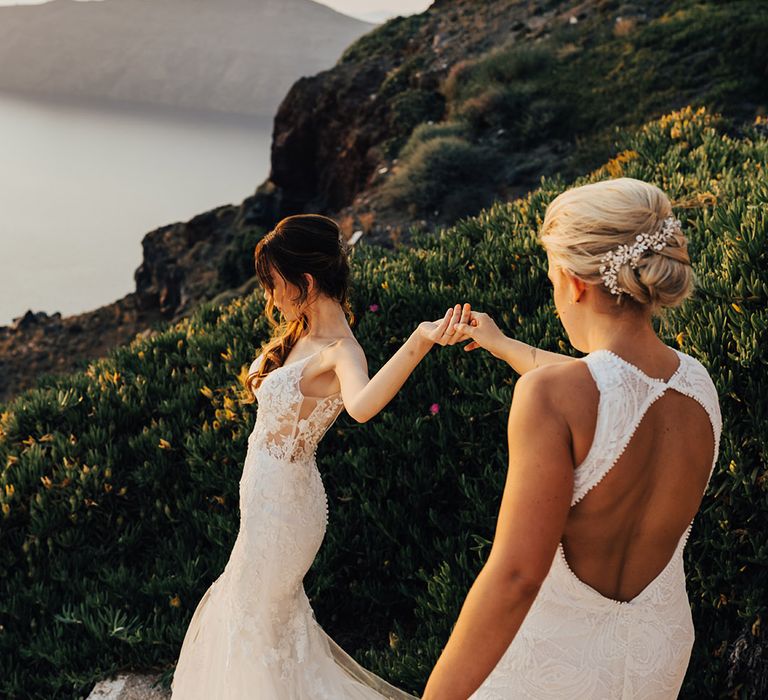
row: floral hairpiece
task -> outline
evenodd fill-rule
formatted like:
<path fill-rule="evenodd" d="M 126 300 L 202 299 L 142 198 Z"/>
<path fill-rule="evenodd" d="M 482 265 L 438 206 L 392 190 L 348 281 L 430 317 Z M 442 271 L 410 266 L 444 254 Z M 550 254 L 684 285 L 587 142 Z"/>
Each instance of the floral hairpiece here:
<path fill-rule="evenodd" d="M 640 259 L 648 250 L 661 251 L 667 244 L 669 240 L 681 231 L 681 222 L 672 215 L 663 220 L 661 229 L 653 234 L 641 233 L 636 236 L 636 242 L 631 245 L 623 244 L 603 255 L 599 269 L 603 282 L 613 294 L 618 295 L 630 292 L 618 285 L 618 272 L 624 264 L 629 263 L 635 270 Z"/>

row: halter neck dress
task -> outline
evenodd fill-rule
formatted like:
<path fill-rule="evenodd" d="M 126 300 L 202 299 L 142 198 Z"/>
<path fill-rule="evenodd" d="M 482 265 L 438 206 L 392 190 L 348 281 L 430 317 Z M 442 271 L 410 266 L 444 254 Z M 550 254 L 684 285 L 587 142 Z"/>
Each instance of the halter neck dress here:
<path fill-rule="evenodd" d="M 692 524 L 688 525 L 666 567 L 634 599 L 624 602 L 607 598 L 578 578 L 569 567 L 561 541 L 548 574 L 519 631 L 497 665 L 478 690 L 471 696 L 472 700 L 669 700 L 677 697 L 687 668 L 694 639 L 692 617 L 686 590 L 683 552 Z M 576 468 L 572 508 L 605 477 L 620 458 L 651 405 L 671 390 L 697 400 L 709 417 L 714 438 L 714 454 L 709 477 L 717 461 L 722 423 L 716 388 L 701 362 L 675 349 L 681 364 L 669 380 L 653 378 L 609 350 L 596 350 L 583 358 L 600 392 L 594 440 L 584 461 Z"/>

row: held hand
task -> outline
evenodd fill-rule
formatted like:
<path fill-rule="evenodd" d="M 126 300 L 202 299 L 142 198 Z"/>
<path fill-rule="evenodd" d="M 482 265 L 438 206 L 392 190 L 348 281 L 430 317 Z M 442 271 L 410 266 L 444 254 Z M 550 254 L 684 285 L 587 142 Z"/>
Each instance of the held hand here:
<path fill-rule="evenodd" d="M 431 322 L 422 322 L 418 327 L 417 331 L 420 337 L 428 342 L 444 346 L 448 345 L 452 345 L 463 340 L 466 340 L 468 336 L 456 331 L 455 326 L 468 323 L 470 319 L 471 309 L 469 303 L 462 306 L 458 304 L 454 307 L 448 310 L 442 319 Z"/>
<path fill-rule="evenodd" d="M 498 358 L 503 359 L 503 352 L 504 342 L 507 338 L 498 327 L 492 318 L 485 313 L 473 311 L 468 323 L 462 322 L 454 326 L 456 332 L 465 338 L 472 338 L 472 342 L 468 343 L 464 348 L 465 351 L 470 351 L 480 347 L 484 348 Z"/>

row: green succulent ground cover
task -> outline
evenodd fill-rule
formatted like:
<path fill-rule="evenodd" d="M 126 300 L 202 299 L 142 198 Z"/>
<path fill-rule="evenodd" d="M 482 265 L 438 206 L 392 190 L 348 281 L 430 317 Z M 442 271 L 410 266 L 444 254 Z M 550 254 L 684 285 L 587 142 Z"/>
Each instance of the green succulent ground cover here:
<path fill-rule="evenodd" d="M 418 115 L 414 112 L 407 135 L 392 143 L 399 148 L 399 165 L 381 193 L 385 205 L 407 208 L 414 216 L 438 212 L 445 222 L 477 212 L 494 199 L 549 174 L 559 173 L 570 179 L 601 163 L 610 155 L 617 128 L 637 127 L 664 113 L 693 102 L 744 120 L 768 108 L 768 41 L 768 4 L 753 0 L 719 1 L 685 0 L 643 3 L 647 16 L 636 6 L 604 1 L 577 24 L 560 26 L 540 41 L 517 38 L 506 46 L 496 47 L 480 57 L 455 64 L 440 90 L 445 102 L 443 117 L 425 117 L 424 125 L 414 130 Z M 471 175 L 462 179 L 464 164 L 469 164 Z M 405 30 L 403 21 L 387 31 Z M 377 31 L 364 40 L 372 43 Z"/>
<path fill-rule="evenodd" d="M 238 403 L 238 382 L 267 333 L 258 292 L 224 307 L 202 306 L 192 318 L 116 351 L 67 378 L 42 378 L 39 386 L 1 408 L 0 441 L 0 696 L 16 698 L 75 698 L 87 692 L 95 680 L 118 668 L 172 668 L 192 612 L 209 583 L 222 571 L 238 528 L 238 482 L 255 408 Z M 419 691 L 449 632 L 468 587 L 487 554 L 505 474 L 505 424 L 515 378 L 511 369 L 484 353 L 435 348 L 383 414 L 364 426 L 342 417 L 323 442 L 318 459 L 330 501 L 329 532 L 306 584 L 320 623 L 364 663 L 404 687 Z M 768 184 L 768 144 L 763 123 L 739 132 L 707 113 L 685 109 L 623 138 L 617 157 L 578 183 L 624 174 L 654 182 L 671 195 L 690 238 L 698 285 L 694 299 L 659 323 L 663 339 L 704 362 L 718 386 L 724 420 L 721 456 L 685 556 L 697 637 L 683 697 L 759 697 L 767 668 L 759 656 L 765 635 L 768 546 L 763 530 L 768 508 Z M 570 351 L 554 312 L 542 253 L 535 236 L 547 204 L 566 184 L 549 179 L 527 197 L 491 209 L 395 253 L 368 246 L 355 249 L 353 264 L 358 335 L 374 372 L 422 319 L 438 317 L 450 303 L 466 300 L 493 314 L 514 337 L 552 350 Z"/>

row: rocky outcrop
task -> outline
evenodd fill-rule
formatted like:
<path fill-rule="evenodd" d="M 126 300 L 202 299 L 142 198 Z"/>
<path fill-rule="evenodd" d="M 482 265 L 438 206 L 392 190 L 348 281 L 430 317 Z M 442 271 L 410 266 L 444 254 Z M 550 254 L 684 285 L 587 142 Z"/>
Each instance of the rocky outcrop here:
<path fill-rule="evenodd" d="M 383 160 L 390 156 L 419 122 L 443 117 L 443 98 L 440 92 L 441 82 L 456 63 L 533 31 L 530 27 L 531 16 L 538 17 L 541 10 L 533 2 L 474 2 L 470 0 L 438 0 L 424 14 L 395 20 L 353 45 L 335 67 L 295 83 L 281 104 L 275 119 L 270 180 L 280 194 L 284 211 L 337 211 L 351 204 L 356 196 L 370 185 Z"/>
<path fill-rule="evenodd" d="M 110 349 L 130 341 L 138 335 L 149 335 L 156 324 L 179 320 L 201 303 L 222 294 L 248 293 L 254 286 L 249 281 L 233 290 L 221 277 L 219 266 L 225 251 L 246 227 L 243 207 L 225 206 L 195 217 L 188 222 L 163 227 L 147 234 L 143 240 L 143 262 L 135 273 L 136 290 L 113 303 L 88 312 L 63 318 L 60 313 L 48 314 L 29 310 L 8 326 L 0 327 L 0 401 L 5 401 L 35 383 L 42 374 L 63 374 L 81 368 L 88 360 L 104 356 Z"/>
<path fill-rule="evenodd" d="M 186 314 L 204 298 L 213 296 L 220 291 L 217 264 L 223 251 L 232 241 L 238 230 L 236 223 L 238 208 L 231 206 L 224 206 L 195 217 L 188 222 L 164 226 L 146 235 L 142 241 L 142 263 L 135 273 L 137 303 L 142 310 L 154 309 L 168 319 L 178 318 Z"/>
<path fill-rule="evenodd" d="M 154 323 L 181 319 L 201 302 L 250 290 L 254 285 L 247 272 L 236 280 L 221 278 L 221 259 L 242 241 L 244 233 L 257 227 L 268 228 L 285 215 L 311 210 L 342 215 L 348 237 L 357 226 L 356 200 L 363 200 L 360 211 L 366 210 L 365 190 L 376 185 L 379 166 L 420 120 L 442 117 L 441 82 L 452 64 L 517 37 L 545 31 L 540 23 L 534 25 L 530 19 L 542 16 L 551 21 L 552 13 L 542 13 L 537 3 L 499 1 L 476 3 L 469 0 L 439 0 L 423 15 L 396 19 L 351 46 L 334 68 L 296 82 L 285 98 L 275 118 L 271 177 L 238 207 L 223 206 L 182 223 L 165 226 L 147 234 L 142 241 L 143 260 L 135 275 L 136 291 L 100 309 L 69 317 L 27 312 L 8 327 L 0 327 L 0 402 L 33 385 L 41 373 L 67 373 L 151 328 Z M 390 224 L 384 211 L 373 226 L 365 224 L 365 231 L 382 242 L 389 243 L 389 231 L 403 222 L 403 212 L 392 212 Z M 105 0 L 104 4 L 130 12 L 146 0 Z M 51 10 L 83 12 L 81 3 L 54 0 Z M 281 12 L 296 3 L 314 5 L 303 0 L 280 0 Z M 247 0 L 224 0 L 229 8 L 241 6 Z M 167 8 L 177 0 L 164 0 L 158 5 Z M 34 8 L 14 8 L 29 13 Z"/>
<path fill-rule="evenodd" d="M 168 700 L 171 696 L 171 692 L 161 688 L 158 683 L 158 678 L 152 675 L 142 674 L 120 674 L 112 679 L 106 679 L 98 682 L 86 700 Z"/>
<path fill-rule="evenodd" d="M 238 207 L 221 207 L 180 224 L 163 227 L 148 234 L 143 241 L 144 259 L 136 274 L 136 292 L 101 309 L 69 318 L 28 313 L 7 328 L 0 328 L 0 401 L 33 384 L 35 377 L 46 371 L 68 371 L 152 326 L 154 322 L 180 319 L 203 300 L 224 299 L 253 288 L 251 256 L 254 231 L 267 229 L 283 216 L 310 211 L 332 215 L 339 220 L 347 237 L 363 232 L 370 240 L 386 244 L 397 242 L 412 223 L 427 228 L 452 223 L 439 212 L 418 214 L 433 218 L 414 220 L 408 211 L 382 205 L 379 193 L 397 167 L 397 153 L 416 125 L 453 117 L 445 112 L 450 100 L 444 81 L 453 69 L 460 73 L 468 61 L 496 47 L 519 43 L 532 44 L 574 24 L 587 29 L 583 46 L 565 42 L 558 49 L 575 56 L 587 46 L 603 49 L 598 37 L 623 37 L 637 26 L 666 12 L 669 5 L 658 0 L 636 3 L 577 0 L 541 2 L 530 0 L 436 0 L 424 14 L 390 21 L 351 45 L 333 68 L 296 81 L 281 104 L 274 121 L 271 176 Z M 515 154 L 532 166 L 526 171 L 520 168 L 491 195 L 508 199 L 528 190 L 542 174 L 558 172 L 573 143 L 537 143 Z M 754 103 L 734 114 L 753 113 L 767 98 L 757 58 L 744 91 Z M 678 107 L 681 100 L 697 102 L 696 85 L 710 84 L 702 78 L 687 94 L 668 88 L 656 104 L 661 111 Z M 700 47 L 693 44 L 675 58 L 680 65 L 698 54 Z M 104 5 L 132 6 L 148 0 L 105 0 Z M 234 274 L 221 274 L 228 258 L 239 262 Z M 650 106 L 637 118 L 653 118 L 657 107 Z M 709 32 L 700 38 L 705 48 L 711 41 Z M 610 78 L 599 90 L 613 91 Z M 222 0 L 233 5 L 251 0 Z M 588 132 L 579 139 L 589 144 Z M 485 146 L 495 148 L 492 138 Z M 288 4 L 307 0 L 284 0 Z M 57 7 L 69 0 L 56 0 Z"/>
<path fill-rule="evenodd" d="M 129 342 L 138 333 L 145 332 L 154 324 L 164 319 L 156 309 L 140 310 L 136 294 L 130 295 L 94 311 L 62 318 L 60 313 L 48 314 L 28 311 L 9 326 L 0 327 L 0 401 L 5 401 L 24 389 L 33 386 L 41 375 L 71 372 L 81 367 L 86 360 L 103 356 L 113 347 Z"/>

